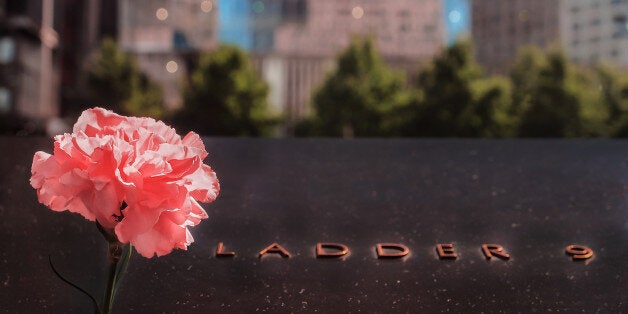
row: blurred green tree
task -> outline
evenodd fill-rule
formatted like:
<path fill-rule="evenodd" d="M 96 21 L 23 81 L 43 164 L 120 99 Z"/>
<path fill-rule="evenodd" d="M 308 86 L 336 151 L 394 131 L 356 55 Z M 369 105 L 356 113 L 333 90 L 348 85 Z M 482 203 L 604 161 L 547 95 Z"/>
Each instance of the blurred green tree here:
<path fill-rule="evenodd" d="M 389 136 L 398 135 L 397 114 L 405 102 L 404 81 L 401 74 L 391 71 L 383 62 L 373 43 L 372 38 L 361 38 L 355 37 L 349 47 L 339 56 L 336 70 L 329 74 L 323 84 L 313 95 L 313 116 L 301 122 L 296 129 L 297 135 L 338 136 L 346 137 L 363 136 Z"/>
<path fill-rule="evenodd" d="M 340 56 L 337 70 L 328 76 L 327 80 L 313 97 L 315 115 L 297 125 L 297 134 L 335 136 L 397 136 L 464 137 L 600 137 L 615 136 L 628 137 L 628 75 L 608 66 L 589 67 L 572 64 L 559 49 L 552 49 L 547 53 L 536 47 L 523 47 L 512 65 L 509 77 L 495 76 L 483 77 L 481 68 L 474 62 L 471 43 L 463 41 L 443 50 L 419 74 L 416 89 L 403 91 L 402 82 L 385 69 L 369 41 L 354 40 L 351 46 Z"/>
<path fill-rule="evenodd" d="M 507 79 L 500 77 L 482 78 L 482 70 L 474 60 L 472 52 L 472 45 L 466 41 L 460 41 L 445 49 L 438 55 L 420 72 L 418 80 L 418 95 L 411 104 L 410 123 L 405 129 L 407 135 L 416 136 L 445 137 L 502 137 L 511 135 L 514 124 L 510 99 L 511 89 Z"/>
<path fill-rule="evenodd" d="M 604 98 L 604 94 L 600 75 L 594 67 L 572 65 L 573 71 L 572 76 L 567 83 L 567 88 L 574 93 L 578 100 L 578 111 L 582 126 L 579 137 L 607 137 L 611 135 L 616 128 L 610 116 L 611 112 L 609 104 Z"/>
<path fill-rule="evenodd" d="M 279 120 L 278 115 L 270 111 L 267 101 L 269 87 L 256 73 L 246 54 L 240 49 L 234 46 L 221 46 L 215 51 L 202 55 L 197 69 L 193 72 L 189 81 L 183 92 L 184 104 L 183 108 L 173 116 L 173 122 L 184 130 L 192 130 L 205 135 L 246 136 L 270 136 Z"/>
<path fill-rule="evenodd" d="M 123 102 L 124 106 L 123 110 L 129 114 L 140 116 L 148 116 L 156 118 L 160 118 L 164 115 L 165 111 L 162 88 L 154 82 L 149 79 L 145 74 L 140 73 L 133 84 L 136 84 L 136 87 L 132 89 L 130 97 L 125 101 Z"/>
<path fill-rule="evenodd" d="M 545 52 L 536 46 L 524 46 L 519 50 L 515 59 L 511 66 L 509 78 L 512 84 L 512 96 L 513 110 L 517 118 L 520 118 L 530 105 L 534 93 L 538 87 L 538 80 L 541 71 L 547 62 Z"/>
<path fill-rule="evenodd" d="M 521 49 L 511 69 L 510 75 L 513 85 L 513 103 L 520 120 L 518 135 L 524 137 L 602 137 L 619 135 L 624 121 L 628 122 L 628 116 L 622 118 L 628 107 L 628 90 L 624 97 L 621 90 L 628 87 L 620 72 L 606 66 L 591 67 L 571 64 L 558 48 L 545 53 L 536 47 L 526 47 Z"/>
<path fill-rule="evenodd" d="M 104 107 L 124 114 L 159 117 L 164 113 L 163 97 L 161 88 L 149 80 L 147 76 L 140 71 L 133 57 L 119 49 L 115 41 L 109 38 L 105 38 L 96 54 L 88 62 L 85 72 L 90 105 Z"/>
<path fill-rule="evenodd" d="M 479 137 L 491 138 L 514 137 L 517 125 L 517 117 L 516 112 L 512 104 L 512 83 L 507 77 L 499 76 L 492 76 L 487 78 L 478 79 L 471 82 L 471 87 L 473 94 L 473 121 L 471 121 L 471 133 Z"/>
<path fill-rule="evenodd" d="M 609 129 L 609 135 L 617 137 L 628 137 L 628 74 L 609 65 L 598 65 L 596 72 L 598 76 L 599 84 L 599 88 L 603 102 L 606 106 L 608 111 L 608 116 L 607 125 Z"/>
<path fill-rule="evenodd" d="M 585 107 L 592 104 L 584 101 L 582 95 L 579 91 L 583 80 L 579 82 L 577 74 L 572 66 L 560 50 L 554 50 L 547 54 L 544 60 L 533 60 L 540 62 L 540 67 L 532 71 L 519 81 L 512 79 L 520 85 L 514 87 L 523 86 L 526 90 L 522 98 L 516 100 L 521 101 L 517 107 L 522 110 L 518 133 L 522 137 L 578 137 L 587 135 L 584 113 L 592 111 Z M 526 64 L 516 60 L 515 65 Z"/>

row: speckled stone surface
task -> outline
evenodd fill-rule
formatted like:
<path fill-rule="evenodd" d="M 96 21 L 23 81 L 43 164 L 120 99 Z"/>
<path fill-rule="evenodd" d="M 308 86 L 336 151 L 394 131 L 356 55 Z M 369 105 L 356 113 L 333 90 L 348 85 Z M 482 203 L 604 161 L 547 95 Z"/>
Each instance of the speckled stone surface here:
<path fill-rule="evenodd" d="M 249 312 L 515 312 L 578 311 L 628 312 L 628 141 L 490 140 L 274 140 L 205 138 L 210 155 L 209 163 L 217 172 L 223 187 L 218 201 L 206 207 L 210 218 L 191 230 L 196 240 L 188 249 L 150 260 L 134 254 L 116 300 L 115 311 L 144 313 Z M 50 254 L 60 272 L 101 298 L 105 267 L 105 244 L 95 226 L 76 214 L 52 212 L 37 202 L 35 192 L 28 183 L 33 152 L 40 150 L 52 151 L 52 140 L 44 139 L 0 137 L 0 207 L 2 248 L 0 259 L 0 312 L 92 312 L 90 301 L 55 277 L 47 263 Z M 374 245 L 379 242 L 393 242 L 407 245 L 412 253 L 400 260 L 377 260 Z M 316 242 L 340 242 L 350 247 L 350 254 L 342 260 L 314 258 Z M 485 259 L 479 246 L 483 243 L 501 243 L 512 257 L 509 261 Z M 572 243 L 592 247 L 596 256 L 586 262 L 573 262 L 564 249 Z M 289 259 L 272 256 L 257 258 L 258 251 L 276 241 L 293 255 Z M 438 260 L 434 244 L 453 243 L 459 258 L 453 261 Z M 233 259 L 218 259 L 212 256 L 219 241 L 238 254 Z"/>

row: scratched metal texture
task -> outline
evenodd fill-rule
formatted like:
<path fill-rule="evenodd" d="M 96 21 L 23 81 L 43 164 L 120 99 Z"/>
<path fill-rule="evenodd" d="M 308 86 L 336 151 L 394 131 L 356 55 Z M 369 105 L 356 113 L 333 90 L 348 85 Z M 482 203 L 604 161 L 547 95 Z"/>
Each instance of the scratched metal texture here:
<path fill-rule="evenodd" d="M 210 217 L 191 230 L 196 240 L 187 251 L 178 250 L 164 257 L 148 259 L 134 255 L 117 297 L 114 312 L 160 313 L 245 312 L 488 312 L 577 311 L 628 312 L 628 193 L 628 146 L 626 141 L 556 140 L 382 140 L 291 139 L 277 140 L 205 138 L 211 156 L 205 161 L 217 171 L 222 188 L 218 201 L 205 207 Z M 36 312 L 83 313 L 92 311 L 90 300 L 55 277 L 48 265 L 49 254 L 61 273 L 100 298 L 104 281 L 106 244 L 94 225 L 76 214 L 52 212 L 37 202 L 35 192 L 28 184 L 32 154 L 38 150 L 52 151 L 51 139 L 0 137 L 0 206 L 2 250 L 0 260 L 0 310 L 8 312 Z M 380 242 L 402 243 L 412 252 L 402 260 L 377 260 L 374 245 Z M 315 259 L 316 242 L 337 242 L 347 245 L 351 251 L 345 259 Z M 481 243 L 498 243 L 511 255 L 511 260 L 486 260 L 481 251 Z M 564 252 L 569 244 L 587 245 L 596 255 L 586 262 L 574 262 Z M 257 257 L 259 251 L 276 241 L 293 255 L 288 259 L 275 256 Z M 457 260 L 438 260 L 435 249 L 436 243 L 453 243 L 458 256 Z M 219 241 L 237 254 L 234 258 L 218 259 L 213 256 Z"/>

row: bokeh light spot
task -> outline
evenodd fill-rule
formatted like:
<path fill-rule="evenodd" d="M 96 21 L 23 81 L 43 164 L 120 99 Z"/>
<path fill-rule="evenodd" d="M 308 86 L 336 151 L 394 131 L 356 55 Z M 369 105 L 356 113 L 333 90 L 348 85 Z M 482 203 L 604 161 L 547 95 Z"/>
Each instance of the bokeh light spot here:
<path fill-rule="evenodd" d="M 211 12 L 213 8 L 213 4 L 212 1 L 206 0 L 201 3 L 201 10 L 206 13 L 207 13 Z"/>
<path fill-rule="evenodd" d="M 177 72 L 178 68 L 178 66 L 177 62 L 170 60 L 172 61 L 168 61 L 166 65 L 166 69 L 169 73 L 173 73 Z"/>
<path fill-rule="evenodd" d="M 452 10 L 448 15 L 449 21 L 452 23 L 458 23 L 460 22 L 462 18 L 462 14 L 457 10 Z"/>
<path fill-rule="evenodd" d="M 263 2 L 261 1 L 256 1 L 252 4 L 252 8 L 254 12 L 258 14 L 263 12 L 265 8 L 265 6 Z"/>
<path fill-rule="evenodd" d="M 364 15 L 364 10 L 361 6 L 357 6 L 352 9 L 352 16 L 356 19 L 361 19 Z"/>
<path fill-rule="evenodd" d="M 156 15 L 157 19 L 161 20 L 162 21 L 166 20 L 168 17 L 168 11 L 164 8 L 159 8 L 158 10 L 157 8 Z"/>

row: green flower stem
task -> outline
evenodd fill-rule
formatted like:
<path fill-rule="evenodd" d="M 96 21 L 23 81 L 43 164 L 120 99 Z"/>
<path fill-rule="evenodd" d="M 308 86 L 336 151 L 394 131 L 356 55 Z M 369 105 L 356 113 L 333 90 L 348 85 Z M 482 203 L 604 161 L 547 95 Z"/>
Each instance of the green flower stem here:
<path fill-rule="evenodd" d="M 116 293 L 123 275 L 124 275 L 128 266 L 132 252 L 132 246 L 129 242 L 129 244 L 125 245 L 125 254 L 123 258 L 122 262 L 118 268 L 118 272 L 117 279 L 113 288 L 114 290 L 114 295 Z"/>
<path fill-rule="evenodd" d="M 124 274 L 128 265 L 132 251 L 132 247 L 131 244 L 124 244 L 118 241 L 117 237 L 112 229 L 106 229 L 97 223 L 98 228 L 108 242 L 108 252 L 107 259 L 108 261 L 107 284 L 101 304 L 101 312 L 106 314 L 111 313 L 115 297 L 116 292 L 122 277 Z"/>
<path fill-rule="evenodd" d="M 102 305 L 102 309 L 103 313 L 111 313 L 112 308 L 115 295 L 115 290 L 116 282 L 118 279 L 118 264 L 121 258 L 123 252 L 122 243 L 118 242 L 109 242 L 108 251 L 108 277 L 107 286 L 105 290 L 105 294 L 103 298 Z"/>

